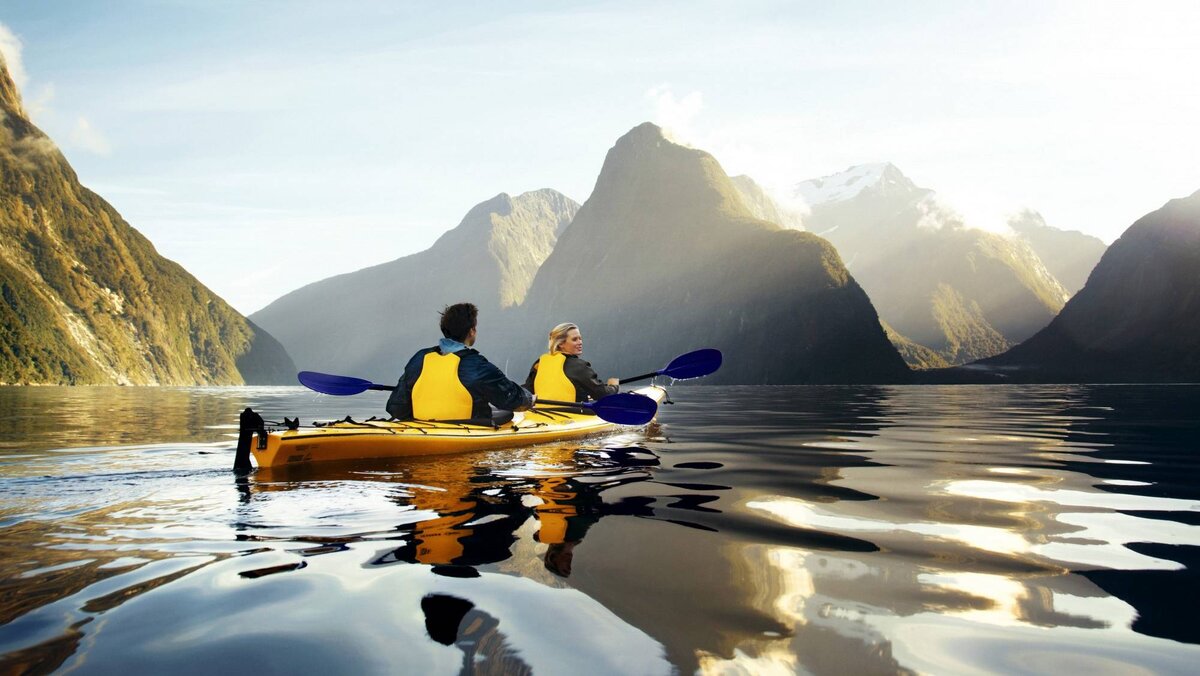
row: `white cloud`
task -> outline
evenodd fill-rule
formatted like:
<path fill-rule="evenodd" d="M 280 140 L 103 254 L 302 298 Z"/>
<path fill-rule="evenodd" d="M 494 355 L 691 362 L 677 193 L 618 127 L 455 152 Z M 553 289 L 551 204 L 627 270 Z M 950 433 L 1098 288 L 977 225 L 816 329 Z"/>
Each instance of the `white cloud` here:
<path fill-rule="evenodd" d="M 919 228 L 931 230 L 954 229 L 963 227 L 963 217 L 954 209 L 935 196 L 929 196 L 917 205 L 917 210 L 921 214 L 916 224 Z"/>
<path fill-rule="evenodd" d="M 98 155 L 109 155 L 112 150 L 112 144 L 102 132 L 94 127 L 87 118 L 79 115 L 70 135 L 71 145 L 88 151 Z"/>
<path fill-rule="evenodd" d="M 922 215 L 917 224 L 920 227 L 936 230 L 946 228 L 956 229 L 963 228 L 975 229 L 1006 236 L 1010 236 L 1015 234 L 1008 224 L 1014 209 L 1010 203 L 991 195 L 976 193 L 952 196 L 947 196 L 941 193 L 934 193 L 917 205 Z"/>
<path fill-rule="evenodd" d="M 50 104 L 56 95 L 53 83 L 46 83 L 39 86 L 30 96 L 28 90 L 29 78 L 24 66 L 22 53 L 24 46 L 21 39 L 6 25 L 0 22 L 0 53 L 3 57 L 4 63 L 22 95 L 22 104 L 28 117 L 37 118 L 53 126 L 56 116 Z M 112 150 L 112 144 L 104 133 L 97 129 L 85 116 L 79 116 L 67 137 L 69 145 L 99 155 L 109 155 Z M 48 141 L 43 145 L 54 147 Z"/>
<path fill-rule="evenodd" d="M 50 115 L 50 103 L 55 93 L 53 84 L 43 84 L 33 93 L 28 90 L 29 78 L 23 63 L 23 41 L 5 25 L 0 22 L 0 55 L 21 96 L 21 103 L 28 118 L 35 119 Z"/>
<path fill-rule="evenodd" d="M 22 54 L 23 45 L 20 39 L 4 24 L 0 22 L 0 54 L 2 54 L 10 74 L 19 88 L 23 89 L 28 79 L 23 65 Z"/>
<path fill-rule="evenodd" d="M 695 133 L 692 126 L 693 122 L 703 107 L 703 97 L 699 91 L 693 91 L 681 98 L 677 98 L 669 86 L 658 86 L 647 91 L 646 96 L 654 105 L 653 121 L 667 132 L 672 140 L 692 145 Z"/>

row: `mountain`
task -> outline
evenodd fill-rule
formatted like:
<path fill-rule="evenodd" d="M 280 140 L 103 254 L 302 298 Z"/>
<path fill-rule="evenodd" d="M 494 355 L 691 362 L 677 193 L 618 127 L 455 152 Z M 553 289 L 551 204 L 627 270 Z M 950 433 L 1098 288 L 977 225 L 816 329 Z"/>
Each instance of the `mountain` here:
<path fill-rule="evenodd" d="M 834 248 L 824 239 L 755 218 L 718 162 L 709 153 L 670 142 L 659 127 L 645 122 L 620 138 L 608 153 L 592 193 L 537 273 L 523 305 L 510 313 L 508 333 L 499 342 L 514 349 L 504 355 L 520 377 L 543 347 L 544 334 L 554 325 L 567 320 L 581 325 L 587 358 L 603 376 L 627 376 L 661 367 L 674 355 L 705 346 L 723 350 L 725 366 L 705 382 L 733 384 L 896 382 L 909 377 L 902 359 L 888 341 L 867 296 L 849 274 Z"/>
<path fill-rule="evenodd" d="M 950 366 L 943 357 L 931 349 L 917 343 L 898 333 L 889 325 L 881 320 L 882 325 L 889 340 L 897 350 L 905 361 L 911 368 L 919 370 L 946 368 Z"/>
<path fill-rule="evenodd" d="M 800 210 L 795 208 L 782 205 L 760 185 L 747 175 L 738 175 L 730 178 L 744 205 L 751 214 L 758 219 L 777 224 L 789 229 L 804 230 L 803 221 L 804 213 Z"/>
<path fill-rule="evenodd" d="M 875 163 L 853 166 L 840 173 L 800 182 L 793 189 L 794 195 L 809 205 L 830 204 L 856 199 L 865 199 L 880 202 L 895 200 L 908 201 L 913 195 L 924 196 L 931 192 L 915 185 L 892 163 Z"/>
<path fill-rule="evenodd" d="M 1068 295 L 1026 241 L 970 228 L 957 214 L 939 204 L 932 191 L 916 185 L 890 163 L 855 166 L 842 173 L 797 183 L 793 194 L 808 203 L 812 213 L 805 219 L 807 229 L 832 241 L 847 263 L 848 268 L 866 291 L 910 365 L 917 368 L 936 366 L 941 360 L 954 365 L 996 355 L 1032 335 L 1051 321 Z M 937 358 L 916 347 L 929 348 Z"/>
<path fill-rule="evenodd" d="M 80 184 L 74 171 L 55 145 L 26 115 L 16 88 L 0 56 L 0 292 L 6 301 L 0 307 L 0 384 L 265 384 L 294 382 L 295 367 L 280 344 L 213 293 L 180 266 L 158 254 L 150 242 L 121 218 L 112 206 Z"/>
<path fill-rule="evenodd" d="M 496 323 L 501 309 L 522 303 L 534 275 L 580 207 L 557 191 L 542 189 L 512 197 L 503 193 L 473 207 L 456 227 L 442 235 L 430 249 L 383 264 L 316 282 L 283 296 L 251 317 L 283 342 L 302 368 L 357 375 L 385 382 L 395 380 L 408 357 L 419 348 L 433 345 L 439 337 L 438 312 L 447 304 L 468 300 L 480 307 L 480 334 Z"/>
<path fill-rule="evenodd" d="M 1024 210 L 1009 220 L 1008 225 L 1029 243 L 1050 272 L 1057 278 L 1069 294 L 1075 294 L 1084 286 L 1091 272 L 1108 247 L 1099 238 L 1076 231 L 1061 230 L 1047 225 L 1040 214 L 1031 210 Z"/>
<path fill-rule="evenodd" d="M 982 361 L 977 367 L 1001 373 L 1012 381 L 1063 382 L 1200 382 L 1200 271 L 1200 190 L 1188 197 L 1174 200 L 1138 220 L 1106 251 L 1082 289 L 1067 304 L 1050 325 L 1025 342 L 999 356 Z"/>
<path fill-rule="evenodd" d="M 869 265 L 879 258 L 887 257 L 886 248 L 879 246 L 879 237 L 895 234 L 887 221 L 933 195 L 933 191 L 918 187 L 890 162 L 853 166 L 840 173 L 800 182 L 792 188 L 793 197 L 807 205 L 811 212 L 805 220 L 807 229 L 832 241 L 852 270 L 861 264 Z"/>

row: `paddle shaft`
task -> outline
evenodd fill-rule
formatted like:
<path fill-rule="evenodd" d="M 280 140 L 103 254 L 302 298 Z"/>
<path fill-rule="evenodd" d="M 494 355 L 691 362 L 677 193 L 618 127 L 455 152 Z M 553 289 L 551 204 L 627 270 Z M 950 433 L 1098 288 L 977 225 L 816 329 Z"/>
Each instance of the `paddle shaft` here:
<path fill-rule="evenodd" d="M 628 378 L 620 378 L 618 383 L 623 384 L 630 383 L 648 379 L 655 377 L 661 374 L 661 370 L 652 372 Z"/>
<path fill-rule="evenodd" d="M 707 375 L 716 371 L 720 366 L 722 358 L 720 351 L 710 348 L 705 348 L 680 355 L 674 359 L 662 369 L 632 377 L 619 379 L 619 384 L 624 384 L 648 379 L 663 375 L 678 379 L 690 379 Z"/>

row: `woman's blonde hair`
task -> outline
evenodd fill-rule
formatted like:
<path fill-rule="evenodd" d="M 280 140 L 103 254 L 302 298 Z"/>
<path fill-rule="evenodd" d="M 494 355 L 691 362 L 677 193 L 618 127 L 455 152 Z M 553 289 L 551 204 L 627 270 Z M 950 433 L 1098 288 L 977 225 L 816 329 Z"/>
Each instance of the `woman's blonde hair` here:
<path fill-rule="evenodd" d="M 568 333 L 572 330 L 579 330 L 577 324 L 569 323 L 562 323 L 554 327 L 549 333 L 548 349 L 550 354 L 555 354 L 560 346 L 565 342 Z"/>

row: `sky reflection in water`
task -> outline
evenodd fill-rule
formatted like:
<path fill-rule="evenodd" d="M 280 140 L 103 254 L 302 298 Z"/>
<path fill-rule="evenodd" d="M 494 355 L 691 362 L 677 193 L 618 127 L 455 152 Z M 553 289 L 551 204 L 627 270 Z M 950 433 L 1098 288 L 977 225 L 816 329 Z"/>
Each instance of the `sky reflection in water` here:
<path fill-rule="evenodd" d="M 1197 387 L 967 387 L 674 388 L 674 400 L 651 430 L 582 444 L 233 476 L 230 426 L 243 406 L 316 420 L 376 413 L 382 397 L 329 398 L 294 389 L 0 388 L 0 655 L 4 670 L 33 666 L 94 673 L 131 668 L 187 673 L 229 670 L 456 673 L 468 667 L 490 672 L 660 673 L 706 671 L 1006 673 L 1188 671 L 1200 649 L 1189 601 L 1199 588 L 1200 494 L 1193 454 Z M 35 415 L 43 410 L 70 410 L 64 419 Z"/>

